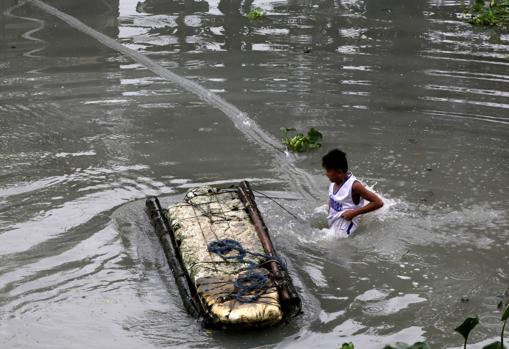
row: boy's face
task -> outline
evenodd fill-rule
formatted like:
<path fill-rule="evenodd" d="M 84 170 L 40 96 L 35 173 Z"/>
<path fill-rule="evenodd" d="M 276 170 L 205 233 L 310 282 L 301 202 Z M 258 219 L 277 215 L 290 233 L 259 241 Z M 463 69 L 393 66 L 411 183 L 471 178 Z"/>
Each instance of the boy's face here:
<path fill-rule="evenodd" d="M 346 174 L 341 170 L 339 169 L 325 169 L 325 174 L 331 182 L 342 182 L 344 179 Z"/>

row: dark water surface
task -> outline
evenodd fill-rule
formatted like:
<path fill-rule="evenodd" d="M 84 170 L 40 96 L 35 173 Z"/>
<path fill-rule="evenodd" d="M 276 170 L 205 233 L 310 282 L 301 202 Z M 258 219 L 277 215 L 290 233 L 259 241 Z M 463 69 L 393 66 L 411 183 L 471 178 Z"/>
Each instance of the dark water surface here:
<path fill-rule="evenodd" d="M 494 339 L 500 330 L 498 305 L 509 285 L 509 204 L 507 200 L 509 172 L 509 35 L 506 31 L 472 27 L 459 18 L 463 10 L 460 1 L 216 1 L 46 1 L 53 6 L 148 57 L 169 70 L 198 83 L 233 104 L 276 139 L 281 137 L 280 127 L 317 128 L 325 134 L 324 150 L 338 146 L 348 153 L 353 172 L 384 197 L 384 209 L 366 217 L 357 234 L 348 240 L 336 238 L 323 227 L 327 182 L 320 172 L 321 151 L 287 161 L 246 136 L 250 126 L 237 127 L 220 110 L 45 12 L 28 3 L 9 11 L 15 0 L 0 0 L 0 67 L 0 348 L 155 348 L 172 347 L 207 348 L 337 348 L 343 341 L 353 341 L 359 349 L 380 348 L 384 345 L 427 339 L 435 348 L 458 347 L 462 339 L 451 330 L 467 316 L 478 314 L 482 321 L 471 337 L 476 344 Z M 205 331 L 185 313 L 165 260 L 143 212 L 143 197 L 156 194 L 175 201 L 187 188 L 200 183 L 230 184 L 249 178 L 255 187 L 285 198 L 312 195 L 315 199 L 280 201 L 308 222 L 297 222 L 268 200 L 258 199 L 279 250 L 287 258 L 304 301 L 305 314 L 292 323 L 264 331 L 237 334 Z M 289 165 L 305 171 L 324 192 L 317 192 L 286 170 Z M 252 5 L 264 8 L 269 16 L 261 21 L 249 22 L 244 16 Z"/>

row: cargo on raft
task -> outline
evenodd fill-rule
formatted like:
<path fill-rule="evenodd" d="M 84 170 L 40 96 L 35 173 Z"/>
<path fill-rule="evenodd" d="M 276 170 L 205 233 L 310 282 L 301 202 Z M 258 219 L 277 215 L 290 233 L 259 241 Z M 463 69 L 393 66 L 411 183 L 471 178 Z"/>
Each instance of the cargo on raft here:
<path fill-rule="evenodd" d="M 183 201 L 163 210 L 157 197 L 151 197 L 146 200 L 146 209 L 161 243 L 186 310 L 208 327 L 227 329 L 272 326 L 301 313 L 301 301 L 290 278 L 285 262 L 277 253 L 272 243 L 268 230 L 256 205 L 255 198 L 248 182 L 244 181 L 236 188 L 221 189 L 208 186 L 193 188 L 188 191 Z"/>

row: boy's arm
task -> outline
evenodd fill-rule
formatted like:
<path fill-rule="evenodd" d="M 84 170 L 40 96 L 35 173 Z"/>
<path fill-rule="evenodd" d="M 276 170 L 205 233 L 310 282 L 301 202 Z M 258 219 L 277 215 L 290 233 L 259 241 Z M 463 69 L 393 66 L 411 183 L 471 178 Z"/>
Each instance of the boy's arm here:
<path fill-rule="evenodd" d="M 381 208 L 384 204 L 380 197 L 363 186 L 360 182 L 356 181 L 352 186 L 352 192 L 370 202 L 364 206 L 357 209 L 344 211 L 341 216 L 342 217 L 347 220 L 350 220 L 359 215 L 367 213 Z"/>

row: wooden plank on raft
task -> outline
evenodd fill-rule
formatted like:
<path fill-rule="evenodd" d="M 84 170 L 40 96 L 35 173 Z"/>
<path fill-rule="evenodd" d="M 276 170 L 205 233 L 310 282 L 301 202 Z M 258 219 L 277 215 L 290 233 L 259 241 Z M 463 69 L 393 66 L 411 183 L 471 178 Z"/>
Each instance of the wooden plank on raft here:
<path fill-rule="evenodd" d="M 272 242 L 268 229 L 256 204 L 254 195 L 248 181 L 242 181 L 238 187 L 239 197 L 243 203 L 253 223 L 266 254 L 274 257 L 278 257 L 277 253 Z M 291 281 L 291 279 L 286 270 L 283 269 L 281 265 L 274 261 L 270 261 L 270 271 L 278 278 L 289 281 L 279 286 L 278 289 L 285 312 L 294 316 L 301 313 L 301 301 Z"/>

